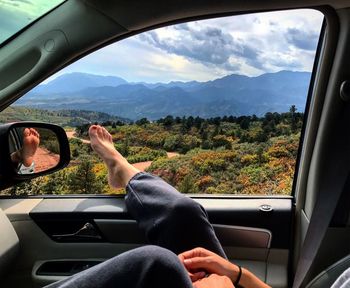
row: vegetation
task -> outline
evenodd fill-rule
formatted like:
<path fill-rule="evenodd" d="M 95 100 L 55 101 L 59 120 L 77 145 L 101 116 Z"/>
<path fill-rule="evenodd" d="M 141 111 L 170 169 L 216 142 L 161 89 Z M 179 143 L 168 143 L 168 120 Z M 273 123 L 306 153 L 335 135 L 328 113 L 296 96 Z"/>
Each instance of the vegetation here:
<path fill-rule="evenodd" d="M 6 123 L 20 121 L 38 121 L 56 124 L 62 126 L 77 126 L 90 123 L 99 122 L 113 122 L 121 124 L 131 122 L 127 119 L 121 118 L 104 113 L 100 112 L 79 110 L 62 110 L 52 111 L 32 108 L 17 106 L 10 106 L 0 113 L 0 123 Z"/>
<path fill-rule="evenodd" d="M 184 193 L 191 193 L 253 195 L 289 195 L 291 191 L 303 117 L 303 113 L 298 113 L 293 105 L 288 113 L 266 113 L 264 117 L 250 116 L 228 116 L 205 119 L 198 117 L 178 117 L 168 116 L 152 122 L 145 118 L 138 120 L 134 124 L 110 121 L 102 123 L 112 135 L 116 148 L 132 163 L 147 161 L 154 161 L 146 170 L 158 175 Z M 88 145 L 79 139 L 74 138 L 70 140 L 72 160 L 68 168 L 48 176 L 34 179 L 31 184 L 25 183 L 9 189 L 4 193 L 17 194 L 27 193 L 32 194 L 62 194 L 75 193 L 98 194 L 102 193 L 113 194 L 124 193 L 123 189 L 113 190 L 109 188 L 106 178 L 107 170 Z M 88 125 L 81 125 L 75 129 L 77 138 L 87 138 Z M 180 154 L 176 157 L 167 158 L 167 152 L 176 152 Z"/>

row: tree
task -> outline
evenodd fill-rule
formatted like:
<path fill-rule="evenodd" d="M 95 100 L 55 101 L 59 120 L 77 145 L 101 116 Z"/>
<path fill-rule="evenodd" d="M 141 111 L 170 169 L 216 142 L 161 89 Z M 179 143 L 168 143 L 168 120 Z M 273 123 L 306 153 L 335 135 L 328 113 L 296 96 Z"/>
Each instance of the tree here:
<path fill-rule="evenodd" d="M 194 124 L 194 120 L 193 116 L 189 116 L 186 121 L 186 127 L 188 131 Z"/>
<path fill-rule="evenodd" d="M 223 135 L 217 135 L 212 138 L 213 146 L 214 147 L 216 148 L 221 147 L 225 147 L 225 149 L 232 149 L 232 145 L 231 141 L 225 136 Z"/>
<path fill-rule="evenodd" d="M 129 135 L 126 135 L 123 142 L 122 143 L 122 144 L 119 151 L 124 157 L 127 157 L 128 156 L 130 151 L 129 150 Z"/>
<path fill-rule="evenodd" d="M 88 158 L 83 158 L 80 164 L 76 167 L 74 171 L 69 174 L 68 179 L 68 186 L 70 193 L 77 194 L 101 194 L 103 186 L 98 182 L 95 174 L 93 171 L 93 165 L 92 161 L 88 160 Z"/>
<path fill-rule="evenodd" d="M 244 117 L 240 123 L 240 128 L 244 130 L 248 130 L 250 125 L 250 119 L 248 117 Z"/>
<path fill-rule="evenodd" d="M 150 123 L 150 121 L 146 118 L 142 118 L 138 120 L 134 123 L 139 126 L 143 126 Z"/>
<path fill-rule="evenodd" d="M 181 120 L 182 121 L 180 117 L 178 115 L 175 119 L 175 123 L 177 124 L 181 124 Z"/>
<path fill-rule="evenodd" d="M 207 121 L 205 120 L 204 120 L 201 125 L 199 130 L 199 134 L 200 134 L 202 140 L 207 140 L 208 138 L 208 126 L 209 126 Z"/>
<path fill-rule="evenodd" d="M 174 120 L 173 116 L 170 115 L 166 116 L 163 120 L 163 125 L 168 128 L 172 126 L 174 124 Z"/>
<path fill-rule="evenodd" d="M 41 190 L 43 181 L 43 177 L 38 177 L 28 182 L 22 182 L 18 183 L 10 188 L 8 190 L 10 195 L 13 196 L 18 196 L 37 195 L 42 194 Z"/>
<path fill-rule="evenodd" d="M 292 132 L 296 132 L 297 128 L 297 120 L 296 113 L 297 109 L 295 105 L 292 105 L 290 108 L 290 116 L 291 128 Z"/>
<path fill-rule="evenodd" d="M 214 130 L 211 136 L 214 137 L 218 135 L 219 135 L 220 129 L 220 125 L 216 125 Z"/>
<path fill-rule="evenodd" d="M 204 119 L 201 118 L 197 116 L 194 120 L 194 126 L 198 129 L 200 129 L 201 125 L 204 120 Z"/>
<path fill-rule="evenodd" d="M 68 191 L 67 183 L 68 181 L 67 170 L 61 170 L 59 171 L 54 173 L 48 176 L 47 175 L 47 180 L 45 184 L 42 188 L 42 193 L 45 194 L 66 194 Z"/>
<path fill-rule="evenodd" d="M 168 137 L 167 137 L 164 142 L 163 148 L 167 151 L 174 151 L 178 148 L 179 144 L 179 137 L 176 135 L 172 135 Z"/>
<path fill-rule="evenodd" d="M 188 173 L 180 183 L 178 188 L 181 193 L 192 193 L 190 194 L 198 193 L 198 187 L 195 183 L 191 175 L 189 174 Z"/>

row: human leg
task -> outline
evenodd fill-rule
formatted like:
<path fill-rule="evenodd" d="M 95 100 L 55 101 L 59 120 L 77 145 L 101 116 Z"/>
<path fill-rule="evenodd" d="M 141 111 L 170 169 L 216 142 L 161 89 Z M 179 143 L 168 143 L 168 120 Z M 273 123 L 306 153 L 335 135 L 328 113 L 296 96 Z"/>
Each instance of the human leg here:
<path fill-rule="evenodd" d="M 108 181 L 111 187 L 116 187 L 119 185 L 125 187 L 130 179 L 136 174 L 140 171 L 134 167 L 115 149 L 112 137 L 105 128 L 97 125 L 92 125 L 89 129 L 89 134 L 92 148 L 102 159 L 105 163 L 107 167 L 108 171 Z"/>
<path fill-rule="evenodd" d="M 169 250 L 156 246 L 144 246 L 119 255 L 91 268 L 66 279 L 52 284 L 45 288 L 116 288 L 161 288 L 165 287 L 170 288 L 193 288 L 188 274 L 176 255 Z"/>
<path fill-rule="evenodd" d="M 206 213 L 203 207 L 190 198 L 180 193 L 173 187 L 160 178 L 150 174 L 141 172 L 135 175 L 129 182 L 126 188 L 127 192 L 125 200 L 128 210 L 133 217 L 138 221 L 140 228 L 144 231 L 147 238 L 151 244 L 157 245 L 167 248 L 177 254 L 198 247 L 202 247 L 214 252 L 225 258 L 227 258 L 216 236 L 213 228 L 209 221 Z"/>
<path fill-rule="evenodd" d="M 129 213 L 136 219 L 151 244 L 157 245 L 167 248 L 177 254 L 194 248 L 200 246 L 227 258 L 215 234 L 213 227 L 209 222 L 206 212 L 198 203 L 178 192 L 175 188 L 168 184 L 160 178 L 146 173 L 142 173 L 127 162 L 125 158 L 115 150 L 111 135 L 102 127 L 94 125 L 90 127 L 89 132 L 92 147 L 104 161 L 107 166 L 108 170 L 109 183 L 114 187 L 118 183 L 126 187 L 127 193 L 125 200 Z"/>

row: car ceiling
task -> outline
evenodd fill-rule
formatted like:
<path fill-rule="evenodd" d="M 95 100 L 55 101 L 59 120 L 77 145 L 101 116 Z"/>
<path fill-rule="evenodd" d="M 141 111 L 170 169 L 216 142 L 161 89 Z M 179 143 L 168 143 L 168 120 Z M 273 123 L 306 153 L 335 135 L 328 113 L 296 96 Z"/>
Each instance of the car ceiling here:
<path fill-rule="evenodd" d="M 336 9 L 349 7 L 349 1 L 342 0 L 334 1 L 319 0 L 297 1 L 249 1 L 245 0 L 235 1 L 228 0 L 214 1 L 209 0 L 203 1 L 186 1 L 182 0 L 160 1 L 132 1 L 70 0 L 65 2 L 56 9 L 32 24 L 0 49 L 0 79 L 3 79 L 3 85 L 0 85 L 0 110 L 5 108 L 29 90 L 57 71 L 87 54 L 107 44 L 151 28 L 177 22 L 193 19 L 204 18 L 251 11 L 276 10 L 281 9 L 325 6 L 331 6 Z M 52 38 L 59 49 L 52 51 L 45 51 L 45 41 Z M 31 59 L 39 57 L 38 61 L 23 67 L 24 59 Z M 29 51 L 32 45 L 34 50 L 42 50 L 42 56 L 34 55 L 34 51 Z M 17 57 L 18 61 L 10 62 Z M 51 34 L 45 35 L 49 30 Z"/>
<path fill-rule="evenodd" d="M 143 29 L 147 27 L 157 25 L 175 20 L 200 16 L 227 13 L 240 13 L 248 11 L 259 11 L 281 9 L 310 7 L 315 6 L 327 5 L 337 9 L 349 7 L 349 1 L 342 0 L 338 1 L 333 1 L 321 0 L 317 1 L 313 0 L 299 1 L 248 1 L 244 0 L 232 1 L 229 0 L 213 1 L 208 0 L 204 1 L 188 1 L 182 0 L 160 1 L 109 1 L 89 0 L 85 2 L 130 31 Z"/>

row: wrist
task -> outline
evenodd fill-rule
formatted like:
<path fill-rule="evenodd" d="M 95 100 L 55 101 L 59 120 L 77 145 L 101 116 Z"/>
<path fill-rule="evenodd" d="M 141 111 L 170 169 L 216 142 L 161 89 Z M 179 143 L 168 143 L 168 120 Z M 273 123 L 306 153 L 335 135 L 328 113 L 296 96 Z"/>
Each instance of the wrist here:
<path fill-rule="evenodd" d="M 237 265 L 239 272 L 238 270 L 238 274 L 234 283 L 233 283 L 235 287 L 240 287 L 240 281 L 242 276 L 243 270 L 242 272 L 242 267 L 239 265 Z"/>
<path fill-rule="evenodd" d="M 229 277 L 232 282 L 235 286 L 241 282 L 241 278 L 243 273 L 243 268 L 239 265 L 231 263 L 230 272 L 230 273 Z"/>
<path fill-rule="evenodd" d="M 244 268 L 242 268 L 242 272 L 240 281 L 239 282 L 239 287 L 251 287 L 252 281 L 253 283 L 252 278 L 253 274 L 248 270 Z"/>
<path fill-rule="evenodd" d="M 243 287 L 251 287 L 252 281 L 253 283 L 252 278 L 253 274 L 248 270 L 238 265 L 233 264 L 232 273 L 231 277 L 230 278 L 232 282 L 236 288 Z"/>

